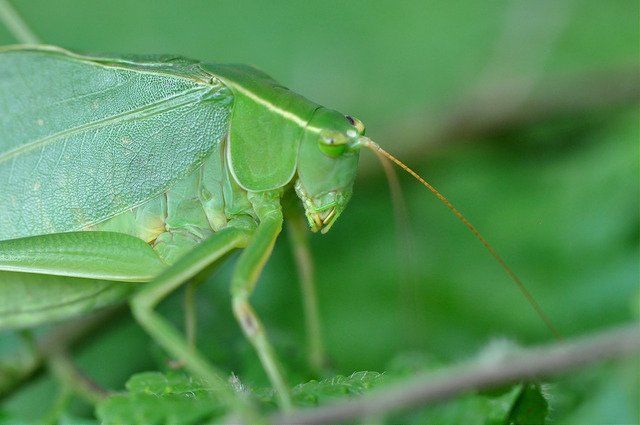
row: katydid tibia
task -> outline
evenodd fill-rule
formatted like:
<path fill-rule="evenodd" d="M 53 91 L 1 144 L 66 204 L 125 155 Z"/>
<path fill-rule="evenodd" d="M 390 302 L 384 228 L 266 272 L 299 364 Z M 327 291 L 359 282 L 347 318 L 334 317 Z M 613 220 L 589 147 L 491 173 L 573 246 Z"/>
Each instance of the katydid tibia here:
<path fill-rule="evenodd" d="M 176 57 L 122 57 L 86 56 L 49 46 L 13 47 L 0 48 L 0 197 L 0 328 L 19 328 L 76 315 L 128 297 L 136 319 L 161 346 L 193 372 L 219 385 L 228 403 L 235 403 L 222 374 L 210 365 L 153 309 L 164 297 L 234 249 L 244 249 L 236 264 L 231 286 L 233 310 L 242 329 L 255 348 L 283 408 L 291 407 L 287 386 L 261 323 L 248 300 L 283 224 L 282 194 L 294 190 L 301 201 L 311 230 L 325 232 L 337 221 L 351 195 L 361 147 L 365 146 L 388 157 L 422 181 L 448 205 L 480 239 L 519 285 L 518 280 L 476 230 L 438 192 L 367 138 L 361 121 L 314 103 L 285 88 L 265 74 L 247 66 L 207 64 Z"/>

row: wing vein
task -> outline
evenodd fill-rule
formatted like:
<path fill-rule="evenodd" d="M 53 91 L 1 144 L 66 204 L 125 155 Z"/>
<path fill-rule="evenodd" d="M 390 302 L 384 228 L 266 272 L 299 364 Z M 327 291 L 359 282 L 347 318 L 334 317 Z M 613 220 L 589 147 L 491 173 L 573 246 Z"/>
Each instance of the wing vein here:
<path fill-rule="evenodd" d="M 209 91 L 210 87 L 203 86 L 190 89 L 183 92 L 177 95 L 162 99 L 123 113 L 91 122 L 47 136 L 6 152 L 0 155 L 0 164 L 21 154 L 47 145 L 58 139 L 68 137 L 74 134 L 117 123 L 132 120 L 138 120 L 147 118 L 157 114 L 182 107 L 191 103 L 197 103 L 205 93 Z"/>

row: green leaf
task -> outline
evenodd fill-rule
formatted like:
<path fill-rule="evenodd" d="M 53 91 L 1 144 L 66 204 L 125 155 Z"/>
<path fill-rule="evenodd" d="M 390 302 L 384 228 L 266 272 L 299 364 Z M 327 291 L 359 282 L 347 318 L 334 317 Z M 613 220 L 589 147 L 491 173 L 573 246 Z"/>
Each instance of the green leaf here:
<path fill-rule="evenodd" d="M 522 388 L 518 397 L 512 407 L 512 409 L 505 423 L 510 425 L 531 424 L 543 424 L 548 413 L 548 403 L 543 393 L 539 384 L 525 384 Z"/>
<path fill-rule="evenodd" d="M 347 376 L 338 375 L 334 377 L 320 381 L 311 381 L 297 386 L 292 390 L 292 394 L 295 404 L 299 406 L 315 406 L 324 404 L 328 402 L 355 396 L 361 395 L 370 390 L 379 386 L 386 381 L 384 374 L 370 371 L 360 371 Z"/>
<path fill-rule="evenodd" d="M 413 412 L 393 416 L 389 422 L 396 423 L 416 423 L 428 425 L 494 425 L 517 424 L 543 424 L 546 413 L 546 403 L 542 413 L 538 415 L 524 416 L 523 412 L 529 409 L 534 413 L 540 412 L 529 399 L 532 395 L 527 392 L 528 386 L 517 385 L 508 389 L 502 388 L 498 391 L 463 395 L 449 401 L 426 407 Z M 525 393 L 527 394 L 526 401 L 522 399 Z M 537 421 L 531 418 L 542 418 Z"/>
<path fill-rule="evenodd" d="M 97 415 L 104 425 L 133 424 L 177 424 L 184 425 L 205 423 L 220 415 L 223 411 L 220 403 L 205 382 L 180 373 L 173 373 L 165 374 L 153 372 L 139 373 L 128 380 L 126 387 L 129 393 L 113 395 L 98 405 L 97 410 Z"/>
<path fill-rule="evenodd" d="M 207 383 L 184 374 L 174 372 L 166 374 L 154 372 L 139 373 L 130 378 L 126 385 L 127 392 L 111 396 L 97 406 L 97 417 L 106 425 L 115 425 L 137 423 L 152 424 L 177 424 L 184 425 L 205 423 L 219 417 L 224 413 L 224 409 Z M 360 395 L 384 382 L 384 375 L 377 372 L 362 371 L 346 376 L 339 375 L 320 381 L 312 381 L 296 386 L 292 391 L 294 402 L 301 407 L 315 406 L 340 399 Z M 247 391 L 247 395 L 256 397 L 266 404 L 275 405 L 275 395 L 271 389 L 263 388 L 255 390 L 247 389 L 238 382 L 237 387 Z"/>

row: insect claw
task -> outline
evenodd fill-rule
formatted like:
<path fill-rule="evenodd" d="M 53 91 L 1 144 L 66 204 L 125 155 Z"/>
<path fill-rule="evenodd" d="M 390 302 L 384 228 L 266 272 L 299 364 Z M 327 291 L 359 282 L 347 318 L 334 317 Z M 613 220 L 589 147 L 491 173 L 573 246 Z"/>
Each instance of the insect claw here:
<path fill-rule="evenodd" d="M 331 220 L 334 216 L 336 212 L 336 210 L 334 206 L 330 211 L 329 209 L 329 213 L 325 215 L 322 219 L 322 224 L 325 225 L 331 221 Z"/>

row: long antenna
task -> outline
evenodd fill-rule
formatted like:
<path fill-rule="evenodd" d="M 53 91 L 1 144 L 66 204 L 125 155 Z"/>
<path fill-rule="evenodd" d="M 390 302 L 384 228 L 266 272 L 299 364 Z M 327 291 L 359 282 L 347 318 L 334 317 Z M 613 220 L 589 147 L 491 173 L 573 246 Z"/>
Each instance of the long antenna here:
<path fill-rule="evenodd" d="M 361 144 L 375 152 L 383 155 L 411 175 L 426 187 L 456 215 L 476 237 L 499 263 L 503 269 L 519 289 L 556 339 L 563 339 L 551 321 L 516 274 L 511 269 L 487 241 L 459 210 L 453 206 L 451 202 L 434 187 L 414 171 L 367 137 L 361 136 L 359 140 Z"/>

